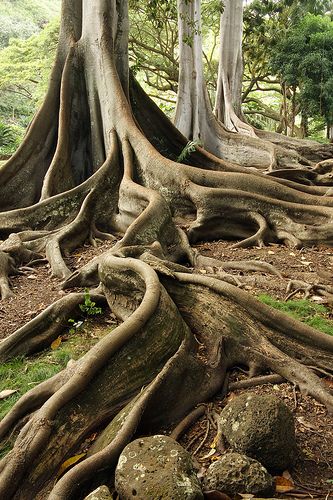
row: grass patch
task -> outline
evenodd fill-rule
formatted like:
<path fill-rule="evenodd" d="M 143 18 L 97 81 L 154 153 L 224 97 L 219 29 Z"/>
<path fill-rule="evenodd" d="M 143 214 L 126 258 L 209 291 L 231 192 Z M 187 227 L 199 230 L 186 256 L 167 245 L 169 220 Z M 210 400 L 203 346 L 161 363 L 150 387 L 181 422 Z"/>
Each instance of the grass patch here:
<path fill-rule="evenodd" d="M 100 326 L 94 325 L 92 321 L 86 320 L 83 327 L 74 334 L 67 334 L 57 349 L 53 350 L 50 348 L 28 358 L 22 356 L 1 364 L 0 369 L 0 392 L 7 389 L 16 390 L 16 393 L 0 402 L 0 420 L 4 417 L 21 396 L 35 386 L 53 376 L 65 368 L 70 358 L 75 360 L 83 355 L 106 334 L 110 331 L 110 327 L 106 328 Z"/>
<path fill-rule="evenodd" d="M 257 297 L 261 302 L 285 313 L 294 318 L 299 320 L 308 325 L 329 335 L 333 335 L 333 320 L 331 318 L 331 311 L 323 305 L 314 303 L 306 299 L 287 301 L 287 302 L 274 299 L 274 298 L 266 294 L 262 294 Z"/>

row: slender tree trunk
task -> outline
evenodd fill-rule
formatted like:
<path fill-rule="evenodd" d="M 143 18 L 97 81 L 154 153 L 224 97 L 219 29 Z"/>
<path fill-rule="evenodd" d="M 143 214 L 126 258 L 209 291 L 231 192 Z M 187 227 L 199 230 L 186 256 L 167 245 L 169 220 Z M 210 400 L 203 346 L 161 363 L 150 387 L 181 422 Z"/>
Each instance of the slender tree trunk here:
<path fill-rule="evenodd" d="M 179 81 L 176 111 L 174 123 L 187 139 L 196 141 L 209 151 L 222 159 L 242 164 L 242 151 L 247 150 L 245 165 L 250 166 L 271 168 L 275 163 L 274 147 L 257 139 L 246 137 L 229 132 L 223 124 L 214 116 L 207 90 L 203 72 L 201 22 L 201 0 L 178 0 L 178 16 L 179 32 L 180 62 Z"/>
<path fill-rule="evenodd" d="M 241 108 L 242 98 L 243 63 L 242 52 L 243 18 L 243 0 L 223 0 L 224 9 L 221 16 L 220 29 L 220 49 L 216 99 L 214 112 L 217 117 L 226 127 L 229 130 L 255 136 L 252 127 L 245 123 Z"/>
<path fill-rule="evenodd" d="M 178 18 L 179 34 L 180 56 L 179 81 L 179 88 L 175 118 L 175 125 L 189 140 L 202 141 L 206 146 L 207 140 L 207 130 L 206 118 L 210 113 L 210 105 L 207 91 L 203 76 L 202 47 L 201 24 L 201 0 L 189 0 L 191 1 L 178 0 Z"/>
<path fill-rule="evenodd" d="M 329 123 L 327 125 L 327 140 L 328 138 L 331 143 L 333 142 L 333 124 Z"/>

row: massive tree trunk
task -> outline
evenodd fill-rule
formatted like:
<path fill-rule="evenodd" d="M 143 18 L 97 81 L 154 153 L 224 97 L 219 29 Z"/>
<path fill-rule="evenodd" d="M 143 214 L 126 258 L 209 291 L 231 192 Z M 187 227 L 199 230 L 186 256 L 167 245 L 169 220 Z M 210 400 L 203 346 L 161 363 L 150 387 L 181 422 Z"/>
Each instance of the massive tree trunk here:
<path fill-rule="evenodd" d="M 238 240 L 238 245 L 284 242 L 293 245 L 333 245 L 333 199 L 325 196 L 322 188 L 302 186 L 290 181 L 274 179 L 222 161 L 200 149 L 186 159 L 192 166 L 171 160 L 186 141 L 133 81 L 128 90 L 127 33 L 126 1 L 106 0 L 63 0 L 59 49 L 47 97 L 18 152 L 0 171 L 1 213 L 0 278 L 6 295 L 8 291 L 7 277 L 14 267 L 43 255 L 49 260 L 53 274 L 64 279 L 64 287 L 99 287 L 91 292 L 97 300 L 105 300 L 122 323 L 79 360 L 51 379 L 34 388 L 21 398 L 0 424 L 0 439 L 13 443 L 13 448 L 0 463 L 0 497 L 8 499 L 79 499 L 97 481 L 105 479 L 99 474 L 112 470 L 123 447 L 139 432 L 154 430 L 176 423 L 196 404 L 213 396 L 223 386 L 226 371 L 239 363 L 278 373 L 333 409 L 333 396 L 309 366 L 332 372 L 333 339 L 286 317 L 251 298 L 247 293 L 221 280 L 224 276 L 204 277 L 196 269 L 223 267 L 224 263 L 203 257 L 191 248 L 190 243 L 199 239 L 225 237 Z M 69 319 L 83 294 L 76 292 L 66 296 L 0 343 L 0 358 L 4 360 L 20 354 L 35 352 L 49 344 L 59 335 L 59 319 Z M 112 249 L 72 274 L 62 256 L 95 237 L 113 239 L 115 234 L 123 236 Z M 99 437 L 84 459 L 56 482 L 59 465 L 78 450 L 80 444 L 93 432 L 99 432 Z M 186 233 L 177 223 L 189 228 Z"/>

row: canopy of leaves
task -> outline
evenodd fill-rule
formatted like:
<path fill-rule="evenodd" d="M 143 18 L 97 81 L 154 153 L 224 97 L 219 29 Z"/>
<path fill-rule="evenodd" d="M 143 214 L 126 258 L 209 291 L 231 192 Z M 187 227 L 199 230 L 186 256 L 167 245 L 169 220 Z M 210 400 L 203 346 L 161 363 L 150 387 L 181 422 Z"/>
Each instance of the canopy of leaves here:
<path fill-rule="evenodd" d="M 300 87 L 300 100 L 302 108 L 312 115 L 323 115 L 328 123 L 332 123 L 333 119 L 333 23 L 328 16 L 317 16 L 308 14 L 297 24 L 287 30 L 285 37 L 276 44 L 272 52 L 272 69 L 289 85 Z"/>
<path fill-rule="evenodd" d="M 0 42 L 0 48 L 8 46 L 10 38 L 27 38 L 40 31 L 43 26 L 51 19 L 55 16 L 59 14 L 60 10 L 61 0 L 1 0 L 0 5 L 0 17 L 1 21 Z"/>

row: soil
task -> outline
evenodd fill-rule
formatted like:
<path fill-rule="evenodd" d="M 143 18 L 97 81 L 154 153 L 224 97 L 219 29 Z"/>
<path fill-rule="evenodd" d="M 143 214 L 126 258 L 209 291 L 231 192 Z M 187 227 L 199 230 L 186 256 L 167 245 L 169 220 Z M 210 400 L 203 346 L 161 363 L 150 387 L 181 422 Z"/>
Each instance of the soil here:
<path fill-rule="evenodd" d="M 294 413 L 299 456 L 295 468 L 284 472 L 284 478 L 287 482 L 286 491 L 276 493 L 276 497 L 291 498 L 302 498 L 333 499 L 333 416 L 327 414 L 326 408 L 309 396 L 300 393 L 291 383 L 258 386 L 245 390 L 263 394 L 271 393 L 282 399 Z M 312 285 L 317 284 L 333 285 L 333 250 L 325 248 L 292 249 L 279 245 L 272 245 L 262 248 L 241 249 L 232 247 L 233 243 L 222 241 L 197 244 L 196 248 L 204 255 L 225 261 L 238 260 L 259 260 L 274 265 L 281 273 L 282 277 L 256 272 L 229 271 L 238 276 L 244 289 L 255 295 L 266 293 L 277 299 L 285 299 L 288 294 L 286 290 L 290 280 L 302 281 Z M 6 337 L 34 317 L 54 301 L 70 291 L 61 291 L 59 279 L 50 276 L 49 265 L 42 263 L 26 274 L 12 277 L 12 286 L 15 296 L 0 303 L 0 339 Z M 244 390 L 239 390 L 228 394 L 223 400 L 217 395 L 214 401 L 208 403 L 205 415 L 186 432 L 181 441 L 195 457 L 199 471 L 199 475 L 203 475 L 206 468 L 223 453 L 223 449 L 216 449 L 212 452 L 211 445 L 217 432 L 214 416 L 230 399 Z M 67 264 L 73 271 L 112 246 L 113 242 L 104 242 L 95 247 L 85 246 L 77 250 L 67 258 Z M 248 375 L 240 368 L 231 374 L 230 381 L 243 380 Z M 314 294 L 311 299 L 320 302 L 325 302 L 331 308 L 331 301 Z M 299 298 L 305 295 L 300 291 L 292 298 Z M 333 387 L 333 382 L 326 377 L 326 383 Z"/>

